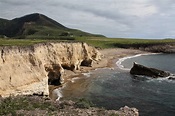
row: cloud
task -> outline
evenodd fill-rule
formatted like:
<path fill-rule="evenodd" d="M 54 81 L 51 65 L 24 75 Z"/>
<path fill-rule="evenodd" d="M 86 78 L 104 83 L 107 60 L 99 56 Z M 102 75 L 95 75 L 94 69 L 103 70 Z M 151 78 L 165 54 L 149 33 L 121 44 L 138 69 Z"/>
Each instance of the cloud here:
<path fill-rule="evenodd" d="M 135 38 L 133 37 L 144 38 L 159 38 L 174 37 L 174 32 L 175 28 L 174 24 L 175 16 L 174 18 L 175 12 L 175 0 L 158 0 L 160 1 L 152 0 L 90 0 L 86 1 L 80 0 L 44 0 L 46 1 L 40 0 L 27 0 L 23 1 L 19 0 L 5 0 L 0 2 L 0 11 L 1 9 L 0 15 L 2 18 L 6 18 L 10 19 L 32 13 L 36 12 L 44 14 L 68 27 L 80 29 L 93 33 L 100 33 L 110 37 L 128 37 Z"/>
<path fill-rule="evenodd" d="M 2 0 L 4 1 L 0 1 L 0 3 L 8 6 L 9 5 L 13 5 L 17 6 L 22 5 L 26 5 L 26 1 L 21 1 L 21 2 L 18 0 Z"/>

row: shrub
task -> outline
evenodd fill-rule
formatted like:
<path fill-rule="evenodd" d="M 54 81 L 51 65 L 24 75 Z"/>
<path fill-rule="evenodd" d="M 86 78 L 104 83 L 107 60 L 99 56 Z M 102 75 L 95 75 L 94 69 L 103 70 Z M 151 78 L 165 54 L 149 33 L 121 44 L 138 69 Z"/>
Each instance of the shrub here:
<path fill-rule="evenodd" d="M 4 98 L 0 99 L 0 116 L 3 115 L 7 115 L 11 114 L 12 115 L 16 115 L 18 110 L 31 111 L 37 109 L 41 110 L 45 110 L 49 112 L 48 113 L 52 112 L 57 110 L 59 108 L 54 104 L 53 104 L 50 102 L 48 102 L 43 99 L 39 97 L 22 96 L 18 96 L 16 97 L 12 97 Z"/>
<path fill-rule="evenodd" d="M 113 113 L 109 116 L 120 116 L 117 114 Z"/>
<path fill-rule="evenodd" d="M 89 108 L 94 106 L 94 104 L 90 101 L 84 98 L 82 98 L 78 100 L 75 104 L 77 108 L 85 108 L 89 109 Z"/>

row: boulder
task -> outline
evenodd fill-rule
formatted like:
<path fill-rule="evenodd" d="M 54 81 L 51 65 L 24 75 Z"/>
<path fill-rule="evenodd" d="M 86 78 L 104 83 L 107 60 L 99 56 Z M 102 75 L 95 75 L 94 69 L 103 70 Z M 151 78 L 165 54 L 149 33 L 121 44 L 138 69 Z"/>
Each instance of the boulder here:
<path fill-rule="evenodd" d="M 130 74 L 135 75 L 140 75 L 147 76 L 155 78 L 162 77 L 166 77 L 170 76 L 170 73 L 168 72 L 153 68 L 151 68 L 138 64 L 135 62 L 134 61 L 133 66 L 130 71 Z"/>

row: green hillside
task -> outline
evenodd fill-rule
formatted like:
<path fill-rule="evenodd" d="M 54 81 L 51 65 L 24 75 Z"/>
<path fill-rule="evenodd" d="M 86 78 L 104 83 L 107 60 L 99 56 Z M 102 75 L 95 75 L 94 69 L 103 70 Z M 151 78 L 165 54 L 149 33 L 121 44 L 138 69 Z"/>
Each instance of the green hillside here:
<path fill-rule="evenodd" d="M 44 15 L 36 13 L 32 14 L 31 14 L 18 18 L 17 18 L 10 20 L 4 19 L 0 19 L 0 46 L 9 45 L 30 45 L 42 42 L 55 41 L 72 41 L 85 42 L 93 46 L 100 48 L 114 48 L 118 47 L 123 48 L 135 48 L 146 47 L 156 45 L 160 45 L 164 46 L 166 44 L 175 44 L 175 39 L 154 40 L 154 39 L 150 40 L 146 39 L 116 38 L 109 38 L 105 37 L 102 35 L 91 34 L 86 32 L 80 31 L 82 30 L 71 29 L 63 25 Z"/>
<path fill-rule="evenodd" d="M 4 19 L 0 19 L 0 36 L 1 38 L 6 37 L 10 38 L 27 39 L 69 39 L 71 40 L 75 38 L 75 37 L 90 36 L 103 36 L 101 35 L 97 35 L 84 32 L 80 30 L 72 29 L 68 28 L 46 16 L 41 14 L 35 13 L 33 14 L 28 15 L 18 18 L 17 18 L 10 20 Z"/>

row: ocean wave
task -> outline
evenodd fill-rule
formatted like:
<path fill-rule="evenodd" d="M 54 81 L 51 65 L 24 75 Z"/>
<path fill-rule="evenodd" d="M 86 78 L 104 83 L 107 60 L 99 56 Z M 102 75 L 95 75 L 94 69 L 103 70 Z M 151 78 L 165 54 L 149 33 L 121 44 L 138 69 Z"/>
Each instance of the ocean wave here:
<path fill-rule="evenodd" d="M 58 88 L 57 88 L 52 91 L 52 99 L 56 101 L 60 101 L 58 100 L 63 97 L 62 91 L 62 87 Z"/>
<path fill-rule="evenodd" d="M 77 80 L 81 78 L 79 77 L 75 77 L 71 79 L 72 84 L 73 83 Z"/>
<path fill-rule="evenodd" d="M 168 82 L 175 83 L 175 75 L 173 74 L 171 75 L 166 77 L 162 77 L 154 78 L 148 76 L 142 75 L 136 75 L 132 76 L 132 79 L 139 81 L 152 82 L 159 82 L 159 83 L 167 81 L 165 82 Z M 170 80 L 170 78 L 171 78 L 171 79 Z"/>
<path fill-rule="evenodd" d="M 59 101 L 60 98 L 64 97 L 63 94 L 63 90 L 66 86 L 67 88 L 68 82 L 67 82 L 63 84 L 62 87 L 55 88 L 52 92 L 51 97 L 53 100 L 58 101 Z"/>
<path fill-rule="evenodd" d="M 120 69 L 125 70 L 130 70 L 130 68 L 127 68 L 122 65 L 122 62 L 128 59 L 135 58 L 136 57 L 150 55 L 159 54 L 161 53 L 149 53 L 145 54 L 138 54 L 133 56 L 129 56 L 121 58 L 116 62 L 116 64 Z"/>
<path fill-rule="evenodd" d="M 161 78 L 163 77 L 157 78 L 150 78 L 147 80 L 145 81 L 150 82 L 160 82 L 158 83 L 164 82 L 175 83 L 175 80 L 171 79 L 169 79 L 170 77 L 175 78 L 175 76 L 173 75 L 167 77 Z"/>
<path fill-rule="evenodd" d="M 87 73 L 82 73 L 84 76 L 89 77 L 91 76 L 91 73 L 89 72 Z"/>

